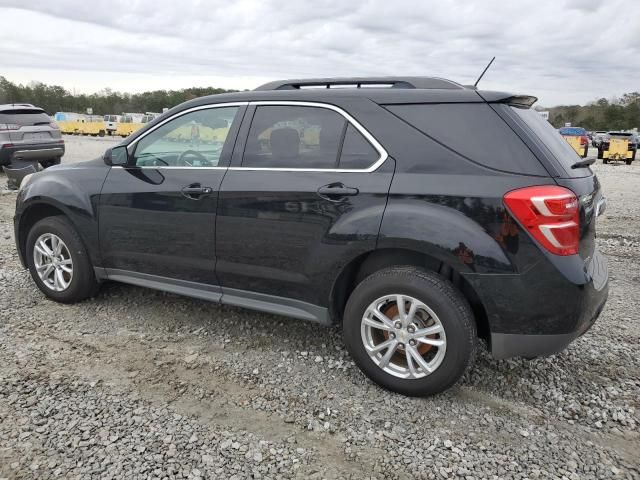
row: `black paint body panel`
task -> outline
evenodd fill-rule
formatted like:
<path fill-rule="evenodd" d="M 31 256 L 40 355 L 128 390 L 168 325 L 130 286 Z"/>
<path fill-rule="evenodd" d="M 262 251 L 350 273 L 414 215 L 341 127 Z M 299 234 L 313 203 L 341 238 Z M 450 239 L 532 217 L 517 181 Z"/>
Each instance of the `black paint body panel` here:
<path fill-rule="evenodd" d="M 539 151 L 533 138 L 501 104 L 491 104 L 501 132 L 510 131 L 519 138 L 516 144 L 535 162 L 528 175 L 486 165 L 419 130 L 392 113 L 385 105 L 502 102 L 509 94 L 462 89 L 406 90 L 365 89 L 337 91 L 298 90 L 245 92 L 200 98 L 175 107 L 123 142 L 127 145 L 175 112 L 212 103 L 252 101 L 289 101 L 323 102 L 340 107 L 358 121 L 384 148 L 389 156 L 374 172 L 314 172 L 239 170 L 250 114 L 243 119 L 221 165 L 233 167 L 204 170 L 108 167 L 100 160 L 52 168 L 36 175 L 18 195 L 15 220 L 17 245 L 23 256 L 25 231 L 21 226 L 30 209 L 50 205 L 69 217 L 85 242 L 96 271 L 138 284 L 148 278 L 151 286 L 211 300 L 225 302 L 327 323 L 337 277 L 350 265 L 375 251 L 408 251 L 425 257 L 440 271 L 450 271 L 466 285 L 485 314 L 497 356 L 528 355 L 555 351 L 589 328 L 602 309 L 608 293 L 606 260 L 595 249 L 595 207 L 603 196 L 596 177 L 586 171 L 581 178 L 566 178 L 560 165 Z M 543 250 L 506 210 L 502 200 L 505 193 L 525 186 L 558 184 L 573 190 L 580 199 L 581 239 L 579 255 L 556 257 Z M 336 183 L 355 188 L 359 193 L 336 200 L 321 197 L 317 188 Z M 180 190 L 194 182 L 211 187 L 213 194 L 197 200 L 184 197 Z M 551 338 L 548 349 L 529 337 Z"/>

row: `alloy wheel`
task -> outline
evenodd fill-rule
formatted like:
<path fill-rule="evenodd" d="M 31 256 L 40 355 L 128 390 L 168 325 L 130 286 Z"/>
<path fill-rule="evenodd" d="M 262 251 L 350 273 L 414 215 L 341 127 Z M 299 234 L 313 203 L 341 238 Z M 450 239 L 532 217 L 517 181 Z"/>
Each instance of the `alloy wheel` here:
<path fill-rule="evenodd" d="M 34 245 L 33 256 L 35 269 L 39 278 L 46 287 L 54 291 L 59 292 L 66 290 L 69 286 L 73 277 L 73 262 L 68 248 L 61 238 L 52 233 L 46 233 L 39 236 Z"/>
<path fill-rule="evenodd" d="M 447 343 L 444 328 L 439 318 L 426 304 L 411 296 L 399 294 L 394 294 L 378 298 L 368 306 L 362 318 L 361 327 L 361 338 L 366 351 L 373 362 L 385 372 L 399 378 L 416 379 L 428 376 L 440 366 L 445 356 Z"/>

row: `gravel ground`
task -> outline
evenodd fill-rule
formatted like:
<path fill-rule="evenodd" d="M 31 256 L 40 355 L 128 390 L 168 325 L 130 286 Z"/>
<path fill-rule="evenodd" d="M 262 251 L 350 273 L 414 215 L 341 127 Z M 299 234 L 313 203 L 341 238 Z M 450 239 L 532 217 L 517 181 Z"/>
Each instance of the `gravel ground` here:
<path fill-rule="evenodd" d="M 96 298 L 76 305 L 61 305 L 46 300 L 21 268 L 14 249 L 12 223 L 15 195 L 4 191 L 0 198 L 0 479 L 5 478 L 445 478 L 565 478 L 569 479 L 640 478 L 640 308 L 637 299 L 640 295 L 640 165 L 596 165 L 596 169 L 609 200 L 608 210 L 599 223 L 599 244 L 610 259 L 611 291 L 607 307 L 593 329 L 561 354 L 546 359 L 495 361 L 483 352 L 463 381 L 449 392 L 430 399 L 408 399 L 379 389 L 360 373 L 344 350 L 339 330 L 119 284 L 106 284 Z M 117 140 L 68 138 L 66 162 L 95 156 Z"/>

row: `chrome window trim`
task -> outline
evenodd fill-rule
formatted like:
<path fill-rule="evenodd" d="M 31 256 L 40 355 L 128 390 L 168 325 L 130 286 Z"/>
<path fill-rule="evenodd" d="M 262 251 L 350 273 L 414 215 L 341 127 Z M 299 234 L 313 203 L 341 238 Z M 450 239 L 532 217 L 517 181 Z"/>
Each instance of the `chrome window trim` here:
<path fill-rule="evenodd" d="M 249 106 L 301 106 L 330 109 L 341 115 L 364 136 L 379 154 L 379 158 L 370 167 L 363 169 L 299 168 L 250 167 L 230 167 L 229 170 L 246 171 L 263 171 L 286 172 L 315 172 L 358 173 L 368 173 L 376 170 L 388 159 L 388 154 L 382 145 L 356 120 L 351 115 L 341 108 L 331 104 L 318 102 L 296 101 L 252 101 Z"/>
<path fill-rule="evenodd" d="M 202 105 L 178 112 L 164 120 L 142 134 L 127 145 L 127 152 L 131 153 L 130 148 L 143 138 L 163 125 L 176 118 L 195 111 L 217 108 L 248 106 L 297 106 L 323 108 L 334 111 L 344 117 L 346 121 L 356 128 L 374 148 L 379 153 L 379 158 L 369 167 L 364 169 L 298 168 L 252 167 L 217 167 L 159 166 L 139 166 L 135 168 L 160 170 L 171 169 L 177 169 L 186 170 L 190 169 L 207 170 L 257 171 L 290 172 L 314 172 L 337 173 L 369 173 L 378 169 L 388 158 L 388 154 L 382 145 L 356 120 L 348 113 L 340 107 L 331 104 L 319 102 L 297 101 L 248 101 L 244 102 L 233 102 Z"/>

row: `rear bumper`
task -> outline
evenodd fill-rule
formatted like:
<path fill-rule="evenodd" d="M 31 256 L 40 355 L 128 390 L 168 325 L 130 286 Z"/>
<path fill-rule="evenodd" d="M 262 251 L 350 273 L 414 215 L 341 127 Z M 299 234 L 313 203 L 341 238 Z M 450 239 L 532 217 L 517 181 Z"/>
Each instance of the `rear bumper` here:
<path fill-rule="evenodd" d="M 53 142 L 55 143 L 33 144 L 17 144 L 0 148 L 0 165 L 9 165 L 12 160 L 20 158 L 26 160 L 45 160 L 64 156 L 65 150 L 65 146 L 63 142 Z"/>
<path fill-rule="evenodd" d="M 608 266 L 606 258 L 596 250 L 590 260 L 585 263 L 578 256 L 558 257 L 556 263 L 541 262 L 527 272 L 517 275 L 484 275 L 480 277 L 465 277 L 473 286 L 485 308 L 490 330 L 490 347 L 492 355 L 499 359 L 519 356 L 530 357 L 550 355 L 561 351 L 573 341 L 591 328 L 603 309 L 608 296 Z"/>
<path fill-rule="evenodd" d="M 538 335 L 492 333 L 490 340 L 492 356 L 497 359 L 502 359 L 514 357 L 522 357 L 529 358 L 552 355 L 561 352 L 571 343 L 576 339 L 588 331 L 595 322 L 602 310 L 606 301 L 606 296 L 592 319 L 582 325 L 578 331 L 564 334 Z"/>

